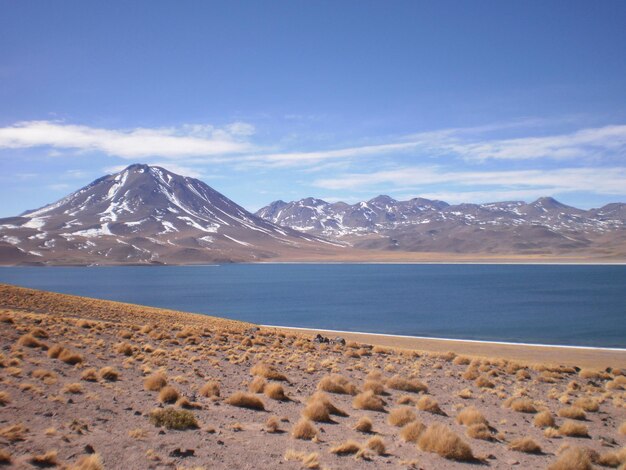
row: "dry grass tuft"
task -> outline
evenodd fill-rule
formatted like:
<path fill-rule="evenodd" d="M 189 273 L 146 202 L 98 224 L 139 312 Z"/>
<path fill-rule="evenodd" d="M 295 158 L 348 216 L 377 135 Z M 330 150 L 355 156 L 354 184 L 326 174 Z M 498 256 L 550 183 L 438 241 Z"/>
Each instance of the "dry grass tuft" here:
<path fill-rule="evenodd" d="M 273 366 L 263 363 L 259 363 L 252 367 L 251 371 L 250 371 L 252 375 L 263 377 L 270 380 L 284 381 L 288 381 L 288 378 L 284 375 L 276 370 Z"/>
<path fill-rule="evenodd" d="M 540 454 L 542 451 L 540 445 L 535 442 L 532 438 L 528 437 L 516 439 L 509 444 L 509 449 L 520 452 L 535 454 Z"/>
<path fill-rule="evenodd" d="M 16 345 L 23 347 L 35 348 L 48 349 L 48 346 L 44 343 L 40 341 L 34 336 L 29 333 L 21 336 L 18 340 Z"/>
<path fill-rule="evenodd" d="M 362 451 L 361 445 L 355 441 L 349 440 L 332 448 L 331 447 L 330 452 L 339 456 L 352 455 L 356 454 Z"/>
<path fill-rule="evenodd" d="M 407 424 L 417 419 L 417 416 L 413 409 L 409 407 L 403 406 L 404 407 L 393 408 L 390 412 L 388 418 L 388 423 L 393 426 L 402 427 Z"/>
<path fill-rule="evenodd" d="M 93 382 L 96 382 L 98 379 L 98 373 L 96 369 L 94 368 L 88 368 L 83 371 L 81 375 L 81 380 Z"/>
<path fill-rule="evenodd" d="M 99 375 L 102 380 L 111 381 L 116 381 L 119 379 L 120 373 L 115 368 L 108 366 L 101 368 L 99 372 Z"/>
<path fill-rule="evenodd" d="M 69 383 L 71 384 L 66 384 L 63 388 L 63 392 L 66 393 L 75 394 L 79 394 L 83 393 L 83 389 L 81 384 L 79 383 Z"/>
<path fill-rule="evenodd" d="M 574 402 L 574 406 L 580 408 L 585 411 L 590 412 L 597 412 L 599 409 L 599 403 L 595 399 L 588 397 L 581 397 Z"/>
<path fill-rule="evenodd" d="M 144 389 L 148 391 L 159 391 L 167 385 L 167 376 L 162 372 L 156 372 L 145 378 L 144 383 Z"/>
<path fill-rule="evenodd" d="M 426 429 L 425 425 L 418 421 L 414 421 L 404 426 L 400 431 L 400 436 L 403 441 L 413 443 L 417 443 L 420 436 Z"/>
<path fill-rule="evenodd" d="M 548 470 L 593 470 L 593 467 L 587 452 L 579 448 L 571 448 L 563 452 L 556 461 L 548 467 Z"/>
<path fill-rule="evenodd" d="M 0 406 L 5 406 L 11 402 L 11 398 L 9 393 L 5 391 L 0 391 Z"/>
<path fill-rule="evenodd" d="M 386 381 L 387 387 L 396 390 L 415 393 L 423 392 L 427 392 L 428 388 L 425 384 L 420 381 L 416 379 L 409 380 L 404 378 L 399 375 L 395 375 Z"/>
<path fill-rule="evenodd" d="M 617 468 L 622 464 L 626 464 L 626 447 L 621 447 L 623 448 L 615 452 L 609 452 L 601 454 L 598 458 L 597 461 L 600 465 L 610 467 Z"/>
<path fill-rule="evenodd" d="M 564 418 L 579 420 L 586 420 L 586 415 L 583 409 L 578 407 L 573 406 L 569 407 L 563 408 L 558 411 L 558 416 Z"/>
<path fill-rule="evenodd" d="M 177 409 L 172 407 L 162 408 L 153 410 L 150 414 L 150 422 L 158 427 L 164 427 L 167 429 L 179 430 L 194 429 L 198 428 L 198 424 L 196 418 L 190 411 Z"/>
<path fill-rule="evenodd" d="M 335 406 L 328 395 L 322 392 L 318 391 L 313 394 L 307 401 L 307 403 L 320 402 L 323 404 L 331 415 L 346 417 L 349 415 L 344 411 Z"/>
<path fill-rule="evenodd" d="M 517 398 L 512 400 L 510 404 L 510 408 L 515 411 L 525 413 L 535 413 L 537 412 L 536 408 L 531 400 L 524 398 Z"/>
<path fill-rule="evenodd" d="M 244 392 L 239 391 L 230 396 L 226 401 L 226 403 L 233 406 L 257 410 L 265 410 L 265 406 L 262 400 L 252 394 Z"/>
<path fill-rule="evenodd" d="M 337 374 L 334 374 L 323 377 L 318 384 L 317 389 L 323 391 L 339 394 L 343 394 L 356 395 L 358 391 L 357 387 L 345 377 L 341 375 Z"/>
<path fill-rule="evenodd" d="M 368 417 L 364 416 L 359 419 L 354 428 L 356 431 L 364 433 L 372 433 L 373 431 L 373 425 L 371 419 Z"/>
<path fill-rule="evenodd" d="M 378 396 L 371 391 L 367 391 L 359 394 L 354 398 L 353 403 L 353 408 L 358 409 L 376 411 L 384 411 L 385 402 Z"/>
<path fill-rule="evenodd" d="M 19 423 L 18 424 L 10 425 L 0 429 L 0 437 L 7 440 L 9 443 L 13 443 L 25 440 L 25 436 L 28 430 L 23 424 Z"/>
<path fill-rule="evenodd" d="M 553 427 L 555 426 L 555 422 L 554 418 L 550 412 L 546 410 L 539 413 L 535 415 L 533 422 L 534 426 L 540 428 Z"/>
<path fill-rule="evenodd" d="M 456 418 L 456 422 L 466 426 L 470 426 L 476 424 L 483 424 L 488 425 L 488 421 L 484 416 L 477 408 L 473 406 L 468 407 L 464 408 L 457 414 Z"/>
<path fill-rule="evenodd" d="M 620 426 L 618 430 L 619 434 L 624 435 L 626 435 L 626 422 L 623 422 Z"/>
<path fill-rule="evenodd" d="M 309 469 L 318 469 L 320 466 L 318 453 L 309 453 L 288 449 L 285 454 L 284 458 L 288 461 L 300 461 L 303 467 Z"/>
<path fill-rule="evenodd" d="M 53 467 L 58 465 L 58 454 L 56 450 L 46 452 L 43 454 L 34 455 L 30 457 L 29 461 L 33 466 L 42 467 Z"/>
<path fill-rule="evenodd" d="M 292 429 L 292 435 L 295 439 L 308 440 L 313 440 L 317 435 L 318 431 L 310 420 L 305 418 L 302 418 L 296 423 Z"/>
<path fill-rule="evenodd" d="M 75 464 L 70 466 L 67 470 L 105 470 L 105 468 L 100 457 L 98 453 L 90 455 L 81 457 Z"/>
<path fill-rule="evenodd" d="M 420 411 L 425 411 L 434 414 L 441 415 L 445 416 L 446 414 L 441 409 L 438 404 L 436 400 L 428 396 L 421 396 L 417 403 L 417 406 Z"/>
<path fill-rule="evenodd" d="M 265 430 L 269 433 L 275 433 L 280 432 L 280 423 L 279 419 L 275 416 L 269 417 L 265 424 Z"/>
<path fill-rule="evenodd" d="M 470 446 L 446 426 L 441 424 L 435 423 L 430 426 L 423 432 L 418 441 L 419 448 L 424 451 L 436 453 L 445 458 L 450 460 L 461 461 L 474 461 L 475 459 Z"/>
<path fill-rule="evenodd" d="M 180 395 L 178 391 L 174 387 L 170 386 L 164 386 L 160 391 L 158 397 L 158 401 L 161 403 L 175 403 L 179 399 Z"/>
<path fill-rule="evenodd" d="M 559 434 L 564 436 L 575 437 L 588 437 L 588 429 L 586 425 L 569 420 L 566 420 L 559 428 Z"/>
<path fill-rule="evenodd" d="M 3 449 L 0 449 L 0 465 L 7 465 L 11 463 L 12 459 L 11 454 L 7 451 Z"/>
<path fill-rule="evenodd" d="M 67 364 L 71 365 L 75 365 L 83 362 L 84 360 L 83 356 L 77 353 L 65 348 L 63 348 L 58 356 L 58 359 Z"/>
<path fill-rule="evenodd" d="M 387 393 L 385 389 L 385 387 L 383 383 L 377 380 L 366 380 L 365 385 L 364 383 L 363 390 L 365 391 L 369 391 L 371 390 L 374 394 L 379 395 L 386 395 Z"/>
<path fill-rule="evenodd" d="M 365 445 L 367 449 L 371 450 L 378 455 L 386 455 L 386 446 L 383 440 L 380 437 L 376 436 L 369 439 Z"/>
<path fill-rule="evenodd" d="M 312 401 L 306 406 L 302 412 L 302 416 L 310 420 L 317 422 L 333 422 L 330 416 L 329 411 L 322 401 Z"/>
<path fill-rule="evenodd" d="M 282 385 L 275 383 L 270 383 L 265 387 L 264 392 L 268 398 L 280 401 L 288 401 L 289 399 L 285 393 L 284 389 L 283 389 Z"/>
<path fill-rule="evenodd" d="M 263 377 L 257 376 L 252 380 L 248 386 L 248 390 L 252 393 L 263 393 L 264 390 L 267 384 L 267 382 Z"/>
<path fill-rule="evenodd" d="M 201 396 L 206 397 L 220 397 L 220 386 L 218 382 L 214 381 L 209 381 L 200 388 L 199 392 Z"/>
<path fill-rule="evenodd" d="M 489 428 L 486 424 L 482 423 L 477 423 L 469 425 L 466 431 L 467 436 L 474 439 L 484 440 L 489 441 L 494 440 L 494 437 Z"/>
<path fill-rule="evenodd" d="M 483 388 L 494 388 L 495 386 L 496 385 L 485 376 L 479 376 L 475 381 L 475 385 L 478 387 Z"/>
<path fill-rule="evenodd" d="M 127 356 L 132 356 L 133 352 L 133 348 L 131 344 L 127 343 L 120 343 L 115 346 L 115 351 L 119 354 L 121 354 Z"/>

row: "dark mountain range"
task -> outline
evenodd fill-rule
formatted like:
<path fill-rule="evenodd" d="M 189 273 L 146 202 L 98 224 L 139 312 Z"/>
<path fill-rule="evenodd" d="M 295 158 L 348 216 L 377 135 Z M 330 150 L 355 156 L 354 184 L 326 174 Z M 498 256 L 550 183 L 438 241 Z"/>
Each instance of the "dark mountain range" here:
<path fill-rule="evenodd" d="M 57 202 L 15 217 L 0 219 L 0 260 L 3 264 L 24 263 L 78 264 L 155 263 L 201 263 L 221 261 L 257 261 L 300 250 L 316 251 L 331 246 L 328 242 L 292 229 L 280 227 L 249 212 L 199 180 L 174 174 L 162 168 L 135 164 L 118 173 L 100 178 Z"/>
<path fill-rule="evenodd" d="M 511 201 L 482 204 L 465 204 L 451 205 L 442 201 L 417 198 L 406 201 L 398 201 L 388 196 L 382 195 L 370 200 L 350 205 L 342 202 L 330 203 L 319 199 L 309 198 L 291 202 L 276 201 L 258 211 L 257 216 L 273 223 L 309 234 L 347 243 L 357 248 L 425 252 L 503 254 L 540 254 L 559 255 L 564 254 L 609 256 L 626 253 L 626 204 L 609 204 L 599 209 L 581 210 L 561 203 L 552 198 L 541 198 L 531 203 Z"/>

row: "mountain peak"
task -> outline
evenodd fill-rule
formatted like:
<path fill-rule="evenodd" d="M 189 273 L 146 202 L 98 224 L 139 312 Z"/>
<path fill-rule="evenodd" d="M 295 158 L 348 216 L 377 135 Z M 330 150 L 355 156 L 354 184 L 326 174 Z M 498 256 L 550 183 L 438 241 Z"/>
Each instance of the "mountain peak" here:
<path fill-rule="evenodd" d="M 398 201 L 389 196 L 381 194 L 373 198 L 366 202 L 375 204 L 377 203 L 380 204 L 394 204 Z"/>

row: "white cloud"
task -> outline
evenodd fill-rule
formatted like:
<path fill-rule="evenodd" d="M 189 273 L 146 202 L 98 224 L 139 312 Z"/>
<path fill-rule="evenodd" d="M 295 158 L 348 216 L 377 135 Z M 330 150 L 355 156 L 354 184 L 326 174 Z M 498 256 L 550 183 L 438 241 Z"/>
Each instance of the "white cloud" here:
<path fill-rule="evenodd" d="M 159 156 L 165 158 L 201 157 L 248 152 L 255 149 L 250 143 L 237 139 L 252 132 L 254 128 L 243 123 L 236 123 L 224 129 L 217 129 L 211 126 L 197 125 L 187 125 L 180 128 L 139 128 L 124 130 L 95 128 L 52 121 L 29 121 L 17 123 L 11 126 L 0 128 L 0 148 L 51 147 L 55 149 L 72 149 L 84 151 L 98 151 L 114 156 L 131 159 Z"/>
<path fill-rule="evenodd" d="M 469 193 L 487 192 L 494 196 L 533 194 L 556 194 L 581 191 L 598 194 L 613 195 L 626 195 L 626 167 L 598 168 L 565 168 L 550 170 L 490 171 L 451 171 L 439 166 L 422 166 L 420 167 L 406 167 L 369 173 L 344 174 L 331 178 L 319 179 L 313 182 L 314 186 L 331 190 L 354 190 L 381 185 L 404 191 L 415 189 L 428 192 L 431 185 L 439 185 L 436 194 L 440 192 L 441 185 L 451 185 L 469 188 Z M 461 190 L 454 193 L 467 192 Z M 443 193 L 450 194 L 449 190 Z"/>

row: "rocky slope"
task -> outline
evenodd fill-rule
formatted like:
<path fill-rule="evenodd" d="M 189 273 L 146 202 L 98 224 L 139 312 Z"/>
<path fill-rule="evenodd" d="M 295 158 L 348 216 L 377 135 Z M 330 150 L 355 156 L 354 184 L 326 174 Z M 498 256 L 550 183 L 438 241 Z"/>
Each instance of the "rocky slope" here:
<path fill-rule="evenodd" d="M 162 263 L 197 263 L 221 261 L 252 261 L 271 258 L 286 252 L 301 250 L 316 251 L 333 246 L 324 240 L 287 228 L 283 228 L 254 215 L 197 179 L 177 175 L 159 167 L 135 164 L 118 173 L 100 178 L 57 202 L 15 217 L 0 219 L 0 262 L 4 264 L 27 263 L 71 264 Z"/>

